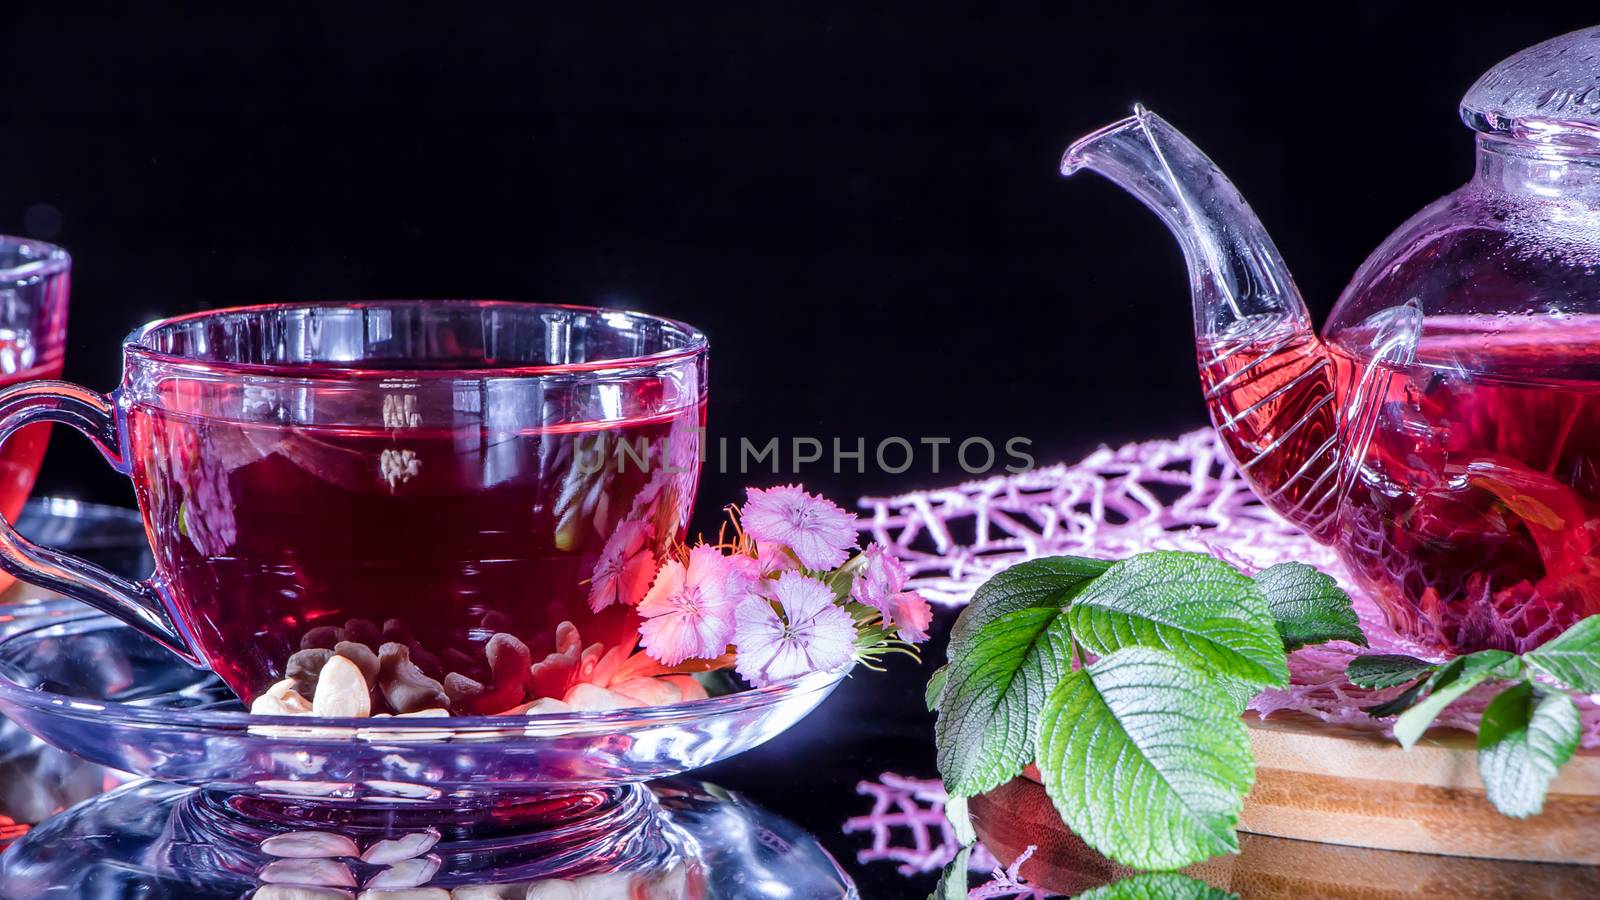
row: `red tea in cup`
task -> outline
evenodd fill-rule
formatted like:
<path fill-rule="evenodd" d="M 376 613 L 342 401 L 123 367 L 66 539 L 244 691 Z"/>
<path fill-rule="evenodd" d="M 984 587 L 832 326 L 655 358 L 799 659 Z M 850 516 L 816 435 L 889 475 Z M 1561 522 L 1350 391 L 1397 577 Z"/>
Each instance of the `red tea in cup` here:
<path fill-rule="evenodd" d="M 125 381 L 99 422 L 118 443 L 108 450 L 132 476 L 158 566 L 149 585 L 116 584 L 97 577 L 76 594 L 135 620 L 157 637 L 203 661 L 247 701 L 286 676 L 297 654 L 354 642 L 373 652 L 396 643 L 434 680 L 454 673 L 482 684 L 493 683 L 486 646 L 495 635 L 511 635 L 538 659 L 553 651 L 557 624 L 573 621 L 586 641 L 614 642 L 634 627 L 626 595 L 596 616 L 602 593 L 644 589 L 607 576 L 620 554 L 657 556 L 686 530 L 698 473 L 705 404 L 705 339 L 686 325 L 642 315 L 595 309 L 489 302 L 396 302 L 272 306 L 219 311 L 152 324 L 129 338 Z"/>

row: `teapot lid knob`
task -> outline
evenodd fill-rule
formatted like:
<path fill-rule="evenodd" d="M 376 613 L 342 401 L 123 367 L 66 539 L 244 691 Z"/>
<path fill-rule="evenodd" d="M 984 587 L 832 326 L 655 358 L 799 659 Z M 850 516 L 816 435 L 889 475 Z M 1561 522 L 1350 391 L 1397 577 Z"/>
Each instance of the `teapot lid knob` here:
<path fill-rule="evenodd" d="M 1553 38 L 1509 56 L 1481 76 L 1466 93 L 1460 107 L 1461 118 L 1468 126 L 1480 132 L 1504 134 L 1537 143 L 1551 144 L 1581 151 L 1600 151 L 1600 25 Z"/>

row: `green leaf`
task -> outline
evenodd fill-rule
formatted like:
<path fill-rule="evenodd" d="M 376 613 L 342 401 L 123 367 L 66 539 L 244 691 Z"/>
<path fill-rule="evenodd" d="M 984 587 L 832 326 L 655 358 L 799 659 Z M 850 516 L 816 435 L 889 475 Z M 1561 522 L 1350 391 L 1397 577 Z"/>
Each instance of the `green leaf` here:
<path fill-rule="evenodd" d="M 1529 681 L 1521 681 L 1497 695 L 1484 710 L 1478 737 L 1478 763 L 1488 799 L 1504 815 L 1521 819 L 1541 812 L 1549 784 L 1579 746 L 1581 727 L 1579 713 L 1573 700 L 1566 693 L 1537 689 Z"/>
<path fill-rule="evenodd" d="M 1581 620 L 1550 641 L 1524 654 L 1524 658 L 1530 666 L 1554 678 L 1569 688 L 1586 693 L 1600 693 L 1600 615 L 1592 615 Z"/>
<path fill-rule="evenodd" d="M 995 575 L 978 587 L 968 605 L 953 624 L 946 656 L 952 660 L 965 653 L 967 648 L 990 622 L 1004 614 L 1025 608 L 1042 606 L 1060 609 L 1084 586 L 1112 567 L 1112 561 L 1065 556 L 1039 558 L 1017 564 Z"/>
<path fill-rule="evenodd" d="M 825 574 L 822 579 L 834 592 L 837 601 L 841 601 L 848 597 L 853 586 L 856 574 L 865 564 L 867 557 L 863 554 L 857 554 L 837 568 Z"/>
<path fill-rule="evenodd" d="M 1455 658 L 1444 664 L 1429 678 L 1428 687 L 1437 690 L 1451 684 L 1457 679 L 1484 673 L 1485 677 L 1508 678 L 1521 676 L 1523 669 L 1522 661 L 1513 654 L 1498 650 L 1481 650 Z"/>
<path fill-rule="evenodd" d="M 1077 895 L 1077 900 L 1238 900 L 1238 895 L 1212 887 L 1204 882 L 1178 873 L 1148 873 L 1130 877 Z"/>
<path fill-rule="evenodd" d="M 967 900 L 969 893 L 969 862 L 972 851 L 970 844 L 959 850 L 949 864 L 945 867 L 933 892 L 927 900 Z"/>
<path fill-rule="evenodd" d="M 942 666 L 934 671 L 925 688 L 925 703 L 929 712 L 936 712 L 939 707 L 941 698 L 948 676 L 948 666 Z"/>
<path fill-rule="evenodd" d="M 948 797 L 943 809 L 944 814 L 951 827 L 953 835 L 962 847 L 977 843 L 978 838 L 970 817 L 967 797 L 956 795 Z"/>
<path fill-rule="evenodd" d="M 1013 778 L 1033 759 L 1036 722 L 1047 695 L 1070 665 L 1071 642 L 1064 628 L 1052 628 L 1073 596 L 1111 566 L 1107 562 L 1070 557 L 1053 557 L 1021 563 L 994 576 L 976 591 L 971 603 L 954 624 L 947 654 L 949 661 L 935 732 L 938 766 L 950 796 L 970 796 L 988 791 Z"/>
<path fill-rule="evenodd" d="M 1418 681 L 1402 692 L 1389 700 L 1363 708 L 1368 715 L 1374 718 L 1384 718 L 1397 715 L 1413 707 L 1422 696 L 1429 680 L 1425 678 Z"/>
<path fill-rule="evenodd" d="M 1102 657 L 1127 646 L 1159 647 L 1208 673 L 1226 675 L 1257 685 L 1283 686 L 1289 681 L 1284 648 L 1266 601 L 1257 584 L 1226 563 L 1203 554 L 1161 551 L 1139 554 L 1113 566 L 1078 594 L 1067 614 L 1072 635 L 1082 646 Z"/>
<path fill-rule="evenodd" d="M 1292 562 L 1275 565 L 1257 574 L 1254 580 L 1262 591 L 1286 650 L 1292 651 L 1304 646 L 1338 640 L 1368 646 L 1350 599 L 1333 578 L 1306 564 Z"/>
<path fill-rule="evenodd" d="M 1037 759 L 1047 793 L 1068 827 L 1098 851 L 1116 861 L 1136 868 L 1172 869 L 1239 849 L 1235 829 L 1245 794 L 1253 781 L 1254 769 L 1247 731 L 1226 693 L 1203 673 L 1163 650 L 1135 646 L 1112 653 L 1085 668 L 1065 675 L 1046 703 L 1040 725 Z"/>
<path fill-rule="evenodd" d="M 1504 651 L 1484 650 L 1456 658 L 1435 672 L 1426 683 L 1429 695 L 1401 714 L 1394 724 L 1395 736 L 1407 750 L 1423 735 L 1436 717 L 1450 704 L 1490 677 L 1513 677 L 1520 672 L 1521 664 L 1517 657 Z"/>
<path fill-rule="evenodd" d="M 1347 666 L 1346 678 L 1353 684 L 1366 689 L 1379 689 L 1397 686 L 1429 674 L 1436 669 L 1436 665 L 1410 656 L 1395 654 L 1371 654 L 1353 658 Z"/>
<path fill-rule="evenodd" d="M 1061 609 L 1032 607 L 1008 613 L 990 622 L 977 642 L 962 656 L 952 658 L 935 729 L 938 767 L 950 795 L 970 796 L 988 791 L 1013 778 L 1032 758 L 1031 742 L 1037 713 L 1054 682 L 1070 667 L 1070 641 L 1053 625 L 1061 616 Z"/>
<path fill-rule="evenodd" d="M 1244 714 L 1250 702 L 1260 691 L 1260 687 L 1245 681 L 1227 676 L 1216 675 L 1211 678 L 1221 690 L 1229 697 L 1236 714 Z"/>

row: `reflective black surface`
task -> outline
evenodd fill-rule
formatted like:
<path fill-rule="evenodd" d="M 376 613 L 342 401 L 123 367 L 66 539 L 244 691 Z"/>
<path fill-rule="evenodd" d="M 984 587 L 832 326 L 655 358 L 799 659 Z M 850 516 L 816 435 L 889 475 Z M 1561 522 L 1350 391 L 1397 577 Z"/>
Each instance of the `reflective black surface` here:
<path fill-rule="evenodd" d="M 927 677 L 944 661 L 942 651 L 955 613 L 939 609 L 920 667 L 903 658 L 890 659 L 886 673 L 857 670 L 819 710 L 773 742 L 696 773 L 698 777 L 735 789 L 784 814 L 815 835 L 855 878 L 864 898 L 922 898 L 933 888 L 934 876 L 906 879 L 890 862 L 856 863 L 856 852 L 871 845 L 869 834 L 843 834 L 845 819 L 867 813 L 872 802 L 856 790 L 862 780 L 876 780 L 884 771 L 923 778 L 936 777 L 932 732 L 934 717 L 925 710 L 922 698 Z"/>

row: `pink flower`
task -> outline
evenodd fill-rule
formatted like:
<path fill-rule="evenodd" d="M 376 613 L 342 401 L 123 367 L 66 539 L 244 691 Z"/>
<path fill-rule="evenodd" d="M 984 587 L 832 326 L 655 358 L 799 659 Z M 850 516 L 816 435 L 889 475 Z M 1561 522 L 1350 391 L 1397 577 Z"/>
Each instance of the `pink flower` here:
<path fill-rule="evenodd" d="M 615 603 L 636 604 L 643 597 L 655 573 L 656 559 L 647 544 L 650 535 L 647 523 L 635 520 L 621 522 L 607 540 L 593 574 L 588 600 L 592 611 L 597 613 Z"/>
<path fill-rule="evenodd" d="M 849 548 L 857 546 L 856 517 L 822 497 L 806 493 L 798 484 L 763 490 L 750 487 L 742 515 L 743 529 L 761 544 L 771 542 L 789 548 L 806 568 L 819 571 L 835 568 L 846 560 Z"/>
<path fill-rule="evenodd" d="M 875 542 L 868 545 L 861 555 L 862 564 L 854 576 L 851 591 L 852 598 L 879 611 L 887 619 L 893 614 L 892 599 L 905 585 L 906 573 L 902 563 L 882 545 Z"/>
<path fill-rule="evenodd" d="M 800 566 L 793 554 L 784 546 L 768 542 L 757 545 L 756 566 L 759 577 L 765 578 L 775 576 L 785 571 L 797 570 Z"/>
<path fill-rule="evenodd" d="M 786 572 L 770 584 L 771 598 L 753 598 L 739 606 L 735 618 L 736 667 L 739 674 L 758 687 L 768 685 L 818 671 L 831 671 L 851 662 L 856 632 L 850 615 L 834 603 L 834 592 L 822 582 L 795 572 Z"/>
<path fill-rule="evenodd" d="M 735 608 L 748 594 L 738 589 L 747 583 L 716 547 L 702 545 L 692 549 L 687 567 L 676 559 L 663 564 L 648 593 L 639 605 L 641 643 L 650 657 L 671 667 L 691 658 L 713 658 L 722 654 L 732 638 Z"/>
<path fill-rule="evenodd" d="M 890 602 L 892 613 L 885 611 L 885 624 L 897 624 L 899 628 L 899 638 L 912 643 L 920 643 L 928 638 L 927 629 L 932 620 L 932 611 L 925 598 L 915 591 L 907 591 L 894 594 Z"/>
<path fill-rule="evenodd" d="M 758 559 L 748 555 L 738 553 L 724 557 L 725 591 L 733 600 L 736 605 L 759 592 L 766 575 Z"/>
<path fill-rule="evenodd" d="M 926 628 L 931 624 L 932 612 L 926 600 L 915 591 L 903 591 L 907 577 L 904 566 L 889 550 L 875 541 L 862 552 L 862 564 L 855 574 L 851 590 L 852 599 L 880 611 L 886 626 L 899 626 L 899 636 L 904 640 L 915 643 L 928 639 Z"/>

